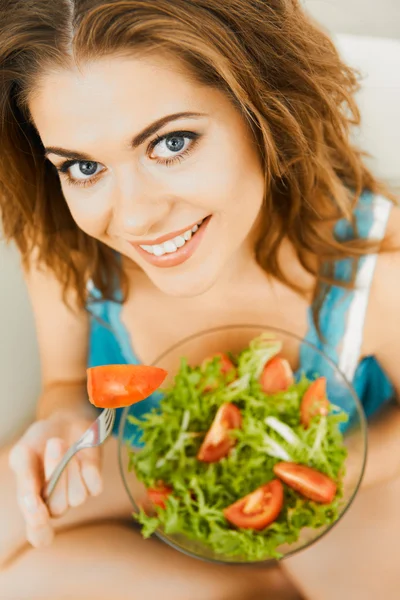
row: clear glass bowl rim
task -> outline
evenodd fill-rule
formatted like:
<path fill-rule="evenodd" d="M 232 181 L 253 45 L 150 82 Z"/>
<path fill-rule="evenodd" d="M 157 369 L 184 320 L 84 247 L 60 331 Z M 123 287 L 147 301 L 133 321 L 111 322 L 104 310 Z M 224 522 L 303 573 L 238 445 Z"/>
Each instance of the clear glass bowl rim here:
<path fill-rule="evenodd" d="M 166 350 L 153 361 L 151 366 L 156 366 L 169 354 L 185 344 L 209 334 L 217 333 L 230 330 L 258 329 L 273 333 L 279 334 L 296 339 L 300 344 L 304 344 L 320 355 L 342 379 L 352 395 L 359 419 L 364 449 L 362 464 L 356 485 L 352 494 L 337 520 L 325 529 L 321 533 L 301 547 L 287 552 L 281 561 L 304 550 L 323 538 L 336 524 L 340 522 L 352 504 L 359 490 L 365 471 L 368 449 L 368 425 L 362 404 L 351 383 L 331 358 L 313 344 L 297 335 L 284 329 L 268 325 L 252 324 L 239 324 L 235 325 L 227 325 L 205 329 L 181 339 Z M 263 567 L 277 563 L 276 559 L 268 559 L 260 561 L 236 562 L 205 558 L 178 545 L 157 530 L 154 535 L 172 548 L 190 557 L 207 562 L 221 565 Z M 123 436 L 126 420 L 130 406 L 123 409 L 119 426 L 118 437 L 118 460 L 120 472 L 124 487 L 136 513 L 138 508 L 132 495 L 126 480 L 122 455 L 126 443 Z"/>

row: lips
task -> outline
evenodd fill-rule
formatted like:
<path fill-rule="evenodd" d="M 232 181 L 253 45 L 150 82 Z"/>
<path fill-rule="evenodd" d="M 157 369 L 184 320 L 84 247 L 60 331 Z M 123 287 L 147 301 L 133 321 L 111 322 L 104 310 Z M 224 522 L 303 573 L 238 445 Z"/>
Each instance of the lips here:
<path fill-rule="evenodd" d="M 188 260 L 194 253 L 203 238 L 211 218 L 211 216 L 207 216 L 203 221 L 198 221 L 189 228 L 183 229 L 160 237 L 154 240 L 148 240 L 134 243 L 130 243 L 138 254 L 147 262 L 155 266 L 162 267 L 171 267 L 179 265 Z"/>
<path fill-rule="evenodd" d="M 205 220 L 206 219 L 200 219 L 187 227 L 168 234 L 164 234 L 164 235 L 152 240 L 142 240 L 139 242 L 130 242 L 135 246 L 145 246 L 158 245 L 163 243 L 185 233 L 186 231 L 190 230 L 197 224 Z"/>
<path fill-rule="evenodd" d="M 154 254 L 156 256 L 161 256 L 165 254 L 175 253 L 178 249 L 182 247 L 187 243 L 188 243 L 198 230 L 203 223 L 203 219 L 198 222 L 191 228 L 186 230 L 182 233 L 172 238 L 170 237 L 165 241 L 161 243 L 157 244 L 147 245 L 140 244 L 140 247 L 146 251 L 150 254 Z"/>

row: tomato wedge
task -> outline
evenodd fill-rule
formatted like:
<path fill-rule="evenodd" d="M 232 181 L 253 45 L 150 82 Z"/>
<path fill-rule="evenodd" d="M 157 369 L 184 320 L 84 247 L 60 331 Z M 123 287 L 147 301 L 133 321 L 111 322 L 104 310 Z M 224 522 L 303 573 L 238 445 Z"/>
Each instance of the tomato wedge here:
<path fill-rule="evenodd" d="M 147 492 L 149 498 L 153 505 L 157 506 L 163 509 L 167 508 L 166 507 L 166 502 L 169 496 L 172 492 L 172 488 L 168 487 L 163 483 L 161 481 L 157 488 L 148 488 Z"/>
<path fill-rule="evenodd" d="M 277 356 L 268 362 L 265 366 L 261 376 L 260 381 L 263 391 L 267 394 L 273 394 L 278 392 L 287 390 L 294 382 L 293 372 L 288 361 L 281 357 Z"/>
<path fill-rule="evenodd" d="M 236 374 L 236 369 L 234 365 L 227 355 L 223 353 L 216 353 L 216 354 L 203 360 L 202 365 L 203 368 L 210 362 L 215 358 L 220 357 L 220 362 L 219 364 L 220 368 L 220 372 L 224 375 L 226 375 L 232 372 L 232 373 Z M 207 385 L 203 391 L 207 393 L 213 390 L 218 386 L 217 382 L 207 380 Z"/>
<path fill-rule="evenodd" d="M 233 370 L 235 370 L 235 366 L 234 365 L 230 359 L 225 353 L 219 352 L 212 356 L 205 359 L 204 359 L 202 364 L 205 366 L 208 362 L 210 362 L 215 358 L 219 357 L 220 359 L 220 369 L 223 374 L 226 374 Z"/>
<path fill-rule="evenodd" d="M 162 383 L 167 375 L 167 371 L 158 367 L 139 365 L 108 365 L 89 368 L 87 371 L 87 389 L 90 402 L 95 406 L 101 408 L 116 408 L 128 406 L 135 403 L 143 400 L 152 394 Z"/>
<path fill-rule="evenodd" d="M 308 428 L 312 419 L 313 418 L 318 415 L 327 415 L 329 411 L 329 402 L 326 391 L 326 377 L 320 377 L 312 383 L 303 396 L 300 407 L 301 422 L 305 428 Z"/>
<path fill-rule="evenodd" d="M 218 410 L 211 426 L 206 435 L 197 455 L 199 461 L 210 463 L 217 462 L 222 458 L 228 455 L 231 448 L 235 445 L 235 441 L 229 434 L 230 430 L 239 429 L 242 423 L 242 419 L 240 411 L 236 406 L 230 403 L 224 403 Z"/>
<path fill-rule="evenodd" d="M 274 521 L 278 517 L 283 505 L 284 499 L 284 493 L 282 484 L 277 478 L 257 489 L 228 507 L 223 512 L 225 518 L 232 524 L 240 528 L 244 529 L 263 530 Z"/>
<path fill-rule="evenodd" d="M 275 465 L 273 468 L 274 474 L 278 477 L 291 488 L 297 491 L 305 497 L 316 502 L 326 504 L 330 504 L 333 500 L 336 494 L 337 489 L 337 485 L 331 478 L 317 470 L 304 465 L 294 463 L 282 462 Z"/>

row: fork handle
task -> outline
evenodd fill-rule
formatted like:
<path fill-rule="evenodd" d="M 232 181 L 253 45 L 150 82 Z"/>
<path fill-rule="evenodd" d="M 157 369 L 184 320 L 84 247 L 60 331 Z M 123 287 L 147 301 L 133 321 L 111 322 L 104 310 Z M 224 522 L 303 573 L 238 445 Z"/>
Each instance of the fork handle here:
<path fill-rule="evenodd" d="M 61 460 L 52 474 L 50 478 L 45 484 L 42 492 L 42 496 L 43 500 L 47 503 L 57 484 L 63 472 L 74 455 L 78 452 L 78 448 L 75 446 L 71 446 L 65 454 Z"/>

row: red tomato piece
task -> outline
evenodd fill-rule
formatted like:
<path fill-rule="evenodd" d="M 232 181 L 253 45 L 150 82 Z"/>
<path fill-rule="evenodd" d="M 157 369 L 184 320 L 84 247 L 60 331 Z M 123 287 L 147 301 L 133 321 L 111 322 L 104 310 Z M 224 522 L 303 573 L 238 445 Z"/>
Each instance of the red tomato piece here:
<path fill-rule="evenodd" d="M 87 389 L 90 402 L 97 407 L 102 408 L 116 408 L 128 406 L 143 400 L 152 394 L 163 382 L 167 374 L 165 370 L 157 367 L 140 365 L 107 365 L 87 369 Z"/>
<path fill-rule="evenodd" d="M 300 409 L 301 422 L 306 429 L 314 417 L 318 415 L 327 415 L 329 411 L 329 402 L 326 391 L 326 377 L 320 377 L 313 382 L 307 390 L 304 395 L 301 402 Z"/>
<path fill-rule="evenodd" d="M 333 500 L 336 494 L 337 489 L 337 485 L 331 478 L 317 470 L 307 466 L 294 463 L 282 462 L 275 465 L 273 469 L 275 474 L 279 478 L 290 487 L 309 499 L 319 503 L 330 504 Z"/>
<path fill-rule="evenodd" d="M 220 367 L 222 374 L 226 374 L 232 370 L 236 370 L 234 365 L 230 359 L 225 353 L 219 352 L 212 356 L 205 359 L 204 360 L 202 364 L 205 365 L 209 362 L 210 362 L 215 358 L 220 358 Z"/>
<path fill-rule="evenodd" d="M 243 529 L 263 530 L 274 521 L 275 521 L 281 511 L 284 500 L 284 493 L 282 484 L 277 478 L 257 489 L 228 507 L 223 512 L 225 518 L 232 524 Z"/>
<path fill-rule="evenodd" d="M 278 392 L 287 390 L 294 382 L 293 372 L 288 361 L 280 356 L 276 356 L 265 365 L 260 381 L 263 391 L 267 394 L 273 394 Z"/>
<path fill-rule="evenodd" d="M 235 445 L 235 441 L 229 434 L 230 431 L 241 427 L 242 421 L 240 410 L 233 404 L 229 403 L 224 403 L 218 410 L 211 426 L 206 435 L 197 455 L 199 461 L 210 463 L 217 462 L 222 458 L 228 455 L 231 448 Z"/>
<path fill-rule="evenodd" d="M 147 492 L 149 498 L 153 505 L 157 506 L 165 510 L 166 506 L 166 502 L 173 490 L 162 482 L 160 482 L 157 488 L 148 488 Z"/>
<path fill-rule="evenodd" d="M 210 362 L 215 358 L 220 357 L 219 367 L 220 365 L 220 371 L 224 376 L 232 372 L 236 375 L 236 369 L 234 365 L 227 355 L 223 353 L 216 353 L 216 354 L 203 360 L 202 364 L 203 368 Z M 204 392 L 209 392 L 216 388 L 218 384 L 211 381 L 204 389 Z"/>

